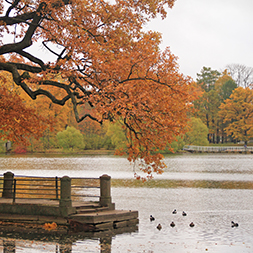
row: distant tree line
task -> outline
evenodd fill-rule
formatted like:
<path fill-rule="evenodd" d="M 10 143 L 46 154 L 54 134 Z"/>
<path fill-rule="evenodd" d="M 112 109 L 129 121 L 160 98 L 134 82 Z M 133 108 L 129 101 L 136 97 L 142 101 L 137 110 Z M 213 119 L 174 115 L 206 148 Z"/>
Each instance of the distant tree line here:
<path fill-rule="evenodd" d="M 225 143 L 229 141 L 235 142 L 242 141 L 246 144 L 253 136 L 253 92 L 252 88 L 253 74 L 253 69 L 240 65 L 228 65 L 228 69 L 222 72 L 222 73 L 207 67 L 203 67 L 202 71 L 197 75 L 196 86 L 202 91 L 202 95 L 198 99 L 194 101 L 195 112 L 192 114 L 196 117 L 201 119 L 208 129 L 208 133 L 207 138 L 210 143 Z"/>

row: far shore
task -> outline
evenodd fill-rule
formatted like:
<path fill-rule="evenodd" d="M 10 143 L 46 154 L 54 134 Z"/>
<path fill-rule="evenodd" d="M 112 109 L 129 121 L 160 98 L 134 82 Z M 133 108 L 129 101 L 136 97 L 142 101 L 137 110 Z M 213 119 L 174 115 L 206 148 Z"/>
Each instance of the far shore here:
<path fill-rule="evenodd" d="M 11 155 L 20 154 L 28 155 L 45 154 L 52 154 L 67 155 L 76 154 L 93 155 L 113 155 L 115 154 L 115 150 L 102 150 L 104 149 L 98 150 L 67 150 L 67 151 L 59 149 L 60 150 L 55 149 L 54 150 L 36 151 L 32 151 L 34 152 L 29 151 L 21 153 L 17 153 L 12 151 L 8 152 L 8 154 L 13 154 Z M 0 152 L 0 154 L 6 154 L 6 152 Z"/>
<path fill-rule="evenodd" d="M 14 149 L 9 152 L 5 152 L 2 150 L 0 150 L 0 154 L 5 155 L 3 154 L 16 155 L 34 155 L 38 154 L 43 155 L 43 154 L 47 155 L 49 154 L 54 155 L 113 155 L 115 154 L 115 150 L 102 149 L 92 150 L 80 150 L 74 149 L 74 150 L 54 149 L 50 149 L 46 150 L 38 150 L 32 151 L 28 150 L 24 152 L 14 152 Z M 205 147 L 216 147 L 233 146 L 237 146 L 237 147 L 241 146 L 243 147 L 245 145 L 241 144 L 228 143 L 226 144 L 211 144 Z M 164 155 L 170 155 L 190 153 L 184 150 L 177 150 L 179 151 L 173 153 L 169 152 L 160 152 Z M 248 147 L 252 147 L 253 143 L 252 142 L 247 145 Z"/>

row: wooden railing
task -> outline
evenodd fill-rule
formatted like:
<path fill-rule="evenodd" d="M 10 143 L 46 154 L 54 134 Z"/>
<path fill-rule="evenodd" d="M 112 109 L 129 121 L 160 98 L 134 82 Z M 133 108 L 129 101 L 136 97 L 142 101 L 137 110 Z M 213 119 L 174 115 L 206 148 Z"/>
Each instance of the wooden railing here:
<path fill-rule="evenodd" d="M 199 146 L 187 145 L 182 149 L 191 152 L 211 152 L 215 153 L 224 152 L 248 152 L 253 153 L 253 147 L 235 146 Z"/>
<path fill-rule="evenodd" d="M 100 197 L 99 193 L 100 185 L 100 179 L 98 178 L 86 178 L 76 177 L 72 177 L 71 180 L 71 198 L 72 200 L 89 199 L 95 199 Z"/>
<path fill-rule="evenodd" d="M 7 172 L 0 176 L 0 192 L 2 192 L 2 198 L 12 198 L 14 203 L 18 199 L 39 199 L 60 200 L 64 198 L 70 199 L 71 201 L 74 200 L 83 201 L 89 199 L 98 199 L 103 202 L 103 196 L 109 197 L 111 196 L 107 196 L 110 192 L 111 179 L 108 175 L 104 175 L 99 178 L 88 178 L 76 177 L 70 178 L 66 176 L 64 177 L 39 177 L 29 176 L 15 175 L 11 172 Z M 105 184 L 104 182 L 109 182 Z M 109 184 L 108 188 L 107 184 Z"/>
<path fill-rule="evenodd" d="M 49 199 L 53 199 L 58 200 L 59 198 L 59 181 L 58 177 L 53 178 L 45 177 L 41 178 L 31 177 L 18 176 L 20 177 L 15 177 L 13 180 L 13 201 L 14 203 L 16 198 L 22 199 L 20 198 L 32 198 Z"/>

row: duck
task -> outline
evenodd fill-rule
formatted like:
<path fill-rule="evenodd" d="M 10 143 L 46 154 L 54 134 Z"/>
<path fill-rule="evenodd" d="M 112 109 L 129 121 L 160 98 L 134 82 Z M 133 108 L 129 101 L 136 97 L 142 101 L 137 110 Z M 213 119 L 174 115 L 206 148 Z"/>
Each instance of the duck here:
<path fill-rule="evenodd" d="M 232 225 L 230 226 L 234 227 L 238 227 L 239 225 L 240 224 L 233 222 L 235 221 L 231 221 L 231 222 Z"/>
<path fill-rule="evenodd" d="M 186 212 L 183 211 L 182 214 L 182 216 L 187 216 Z"/>
<path fill-rule="evenodd" d="M 162 227 L 160 223 L 157 225 L 157 229 L 160 230 L 162 229 Z"/>
<path fill-rule="evenodd" d="M 195 225 L 192 221 L 189 225 L 190 227 L 194 227 Z"/>
<path fill-rule="evenodd" d="M 175 208 L 172 213 L 173 214 L 177 214 L 177 210 Z"/>
<path fill-rule="evenodd" d="M 150 221 L 154 221 L 155 219 L 151 214 L 150 217 Z"/>
<path fill-rule="evenodd" d="M 171 227 L 175 227 L 175 223 L 172 221 L 170 224 Z"/>

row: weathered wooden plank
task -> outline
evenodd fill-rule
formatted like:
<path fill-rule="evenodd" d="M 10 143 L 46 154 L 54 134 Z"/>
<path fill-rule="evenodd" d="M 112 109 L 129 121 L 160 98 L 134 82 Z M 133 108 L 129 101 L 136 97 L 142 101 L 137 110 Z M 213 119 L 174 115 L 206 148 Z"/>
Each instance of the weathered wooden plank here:
<path fill-rule="evenodd" d="M 137 232 L 138 231 L 138 227 L 135 225 L 136 226 L 126 227 L 121 227 L 117 229 L 112 230 L 112 232 L 114 235 L 119 234 L 126 233 L 130 233 Z"/>
<path fill-rule="evenodd" d="M 138 224 L 139 220 L 138 222 L 138 219 L 133 219 L 129 220 L 122 221 L 116 222 L 114 222 L 114 228 L 117 229 L 123 227 L 128 227 Z"/>
<path fill-rule="evenodd" d="M 133 219 L 138 218 L 138 211 L 134 211 L 114 210 L 109 210 L 111 211 L 106 211 L 94 213 L 80 214 L 71 215 L 71 219 L 77 220 L 78 221 L 87 223 L 94 224 L 112 221 L 119 221 Z"/>
<path fill-rule="evenodd" d="M 78 214 L 87 213 L 97 212 L 104 211 L 108 210 L 108 207 L 99 207 L 97 208 L 77 208 L 76 210 Z"/>
<path fill-rule="evenodd" d="M 59 225 L 66 225 L 68 220 L 62 217 L 48 216 L 42 216 L 24 215 L 6 214 L 0 214 L 0 221 L 6 222 L 4 221 L 12 222 L 33 223 L 42 224 L 46 223 L 50 223 L 54 222 L 58 224 Z"/>
<path fill-rule="evenodd" d="M 116 229 L 117 228 L 123 227 L 127 227 L 128 225 L 128 221 L 122 221 L 118 222 L 114 222 L 114 226 L 112 226 Z"/>
<path fill-rule="evenodd" d="M 88 208 L 93 207 L 100 207 L 100 206 L 99 202 L 95 202 L 87 201 L 86 202 L 82 201 L 83 202 L 79 201 L 72 201 L 72 206 L 77 208 L 81 208 L 90 207 Z"/>
<path fill-rule="evenodd" d="M 114 222 L 104 222 L 106 223 L 101 223 L 95 224 L 95 228 L 99 230 L 109 229 L 113 229 L 114 228 L 113 223 Z"/>

